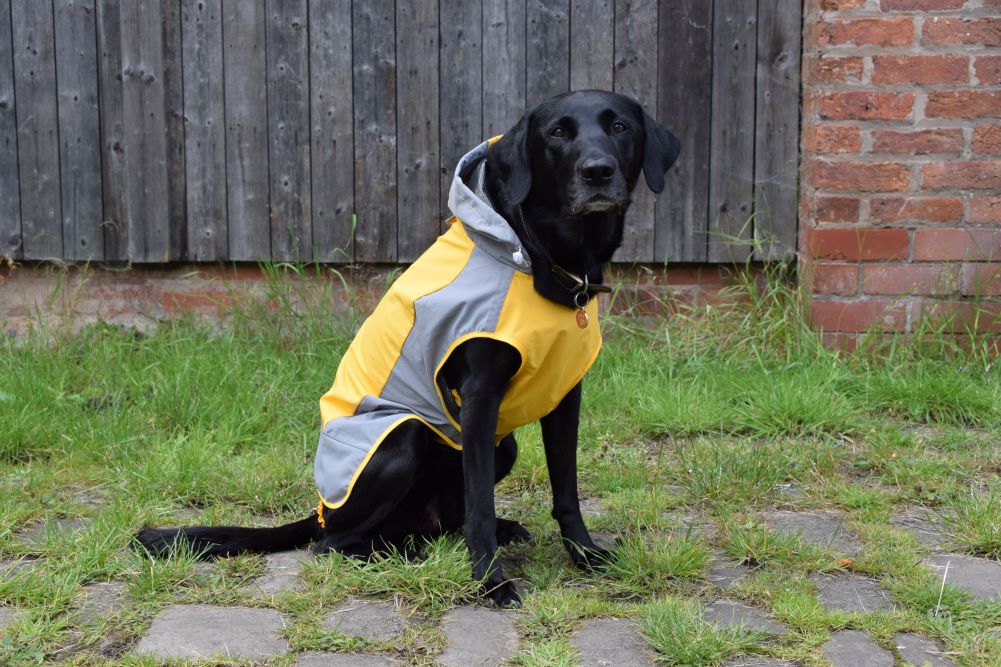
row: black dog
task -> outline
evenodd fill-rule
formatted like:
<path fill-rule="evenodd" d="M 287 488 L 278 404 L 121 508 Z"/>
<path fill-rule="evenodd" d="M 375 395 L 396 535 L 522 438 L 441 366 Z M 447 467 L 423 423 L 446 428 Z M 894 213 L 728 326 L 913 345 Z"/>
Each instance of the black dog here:
<path fill-rule="evenodd" d="M 207 556 L 287 550 L 314 541 L 317 554 L 332 550 L 363 558 L 389 546 L 403 549 L 409 537 L 426 538 L 462 529 L 471 554 L 474 578 L 482 582 L 482 591 L 500 606 L 516 606 L 521 602 L 513 584 L 506 580 L 495 558 L 497 546 L 530 536 L 519 523 L 495 517 L 494 485 L 511 471 L 517 453 L 513 433 L 498 421 L 523 369 L 525 355 L 521 348 L 490 336 L 459 338 L 434 373 L 432 390 L 415 397 L 417 402 L 436 390 L 445 419 L 436 427 L 416 408 L 385 402 L 404 416 L 383 431 L 338 498 L 325 495 L 319 515 L 276 528 L 198 527 L 141 530 L 136 540 L 152 554 L 165 555 L 179 538 Z M 608 92 L 587 91 L 563 94 L 532 109 L 501 139 L 466 156 L 455 175 L 463 194 L 477 186 L 476 196 L 490 207 L 499 236 L 479 236 L 475 224 L 455 211 L 468 230 L 449 231 L 457 238 L 487 247 L 510 274 L 520 271 L 531 296 L 559 317 L 576 318 L 576 326 L 587 330 L 592 296 L 602 290 L 602 269 L 622 241 L 624 215 L 641 171 L 653 192 L 662 192 L 665 172 L 679 155 L 680 141 L 629 98 Z M 571 559 L 581 569 L 600 565 L 609 554 L 593 543 L 580 513 L 576 476 L 576 450 L 581 388 L 577 374 L 564 388 L 559 377 L 542 374 L 531 381 L 560 387 L 553 404 L 529 406 L 525 414 L 538 414 L 553 495 L 553 512 Z M 348 419 L 374 397 L 368 395 L 344 412 Z M 321 436 L 316 475 L 322 491 L 321 457 L 325 436 Z M 335 391 L 351 352 L 349 348 L 334 384 Z M 365 342 L 367 321 L 352 348 Z M 512 239 L 515 253 L 497 239 Z M 397 282 L 407 284 L 407 272 Z"/>

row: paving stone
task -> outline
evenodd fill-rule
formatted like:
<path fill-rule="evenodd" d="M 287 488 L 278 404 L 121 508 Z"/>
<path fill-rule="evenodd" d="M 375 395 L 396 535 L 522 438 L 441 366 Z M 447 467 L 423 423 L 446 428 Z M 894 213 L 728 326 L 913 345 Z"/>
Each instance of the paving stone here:
<path fill-rule="evenodd" d="M 514 625 L 512 612 L 475 607 L 462 607 L 453 609 L 446 613 L 443 619 L 443 627 L 447 640 L 447 648 L 436 660 L 445 667 L 467 667 L 474 665 L 485 667 L 492 667 L 500 665 L 516 651 L 518 646 L 518 636 Z"/>
<path fill-rule="evenodd" d="M 881 588 L 878 583 L 868 578 L 855 575 L 836 575 L 817 578 L 818 596 L 824 608 L 830 611 L 838 611 L 862 613 L 890 610 L 896 607 L 888 592 Z"/>
<path fill-rule="evenodd" d="M 40 523 L 19 535 L 20 541 L 25 544 L 37 546 L 45 544 L 50 537 L 56 539 L 70 535 L 83 529 L 90 525 L 90 521 L 78 518 L 60 519 Z"/>
<path fill-rule="evenodd" d="M 8 626 L 13 624 L 17 618 L 17 612 L 13 609 L 6 607 L 0 607 L 0 633 Z"/>
<path fill-rule="evenodd" d="M 831 639 L 823 645 L 822 650 L 823 656 L 836 667 L 894 667 L 894 658 L 892 654 L 878 646 L 866 633 L 854 630 L 843 630 L 832 634 Z"/>
<path fill-rule="evenodd" d="M 44 559 L 23 559 L 15 561 L 0 561 L 0 581 L 7 581 L 12 580 L 20 576 L 29 574 L 40 567 L 44 563 Z"/>
<path fill-rule="evenodd" d="M 653 655 L 647 648 L 634 624 L 624 619 L 595 619 L 586 622 L 583 627 L 574 634 L 570 640 L 580 657 L 579 663 L 580 667 L 648 667 L 656 664 Z"/>
<path fill-rule="evenodd" d="M 926 665 L 933 667 L 957 667 L 956 663 L 948 658 L 943 656 L 944 650 L 938 643 L 918 635 L 907 633 L 900 633 L 893 638 L 899 655 L 906 662 L 919 667 Z"/>
<path fill-rule="evenodd" d="M 125 607 L 127 597 L 126 586 L 119 582 L 94 582 L 84 586 L 78 601 L 76 616 L 77 622 L 84 625 L 92 623 L 117 613 Z"/>
<path fill-rule="evenodd" d="M 787 633 L 787 629 L 756 608 L 742 604 L 723 600 L 717 600 L 706 606 L 703 616 L 707 621 L 716 623 L 724 627 L 743 626 L 751 630 L 760 631 L 770 635 L 783 635 Z"/>
<path fill-rule="evenodd" d="M 987 600 L 997 597 L 1001 597 L 1001 563 L 976 557 L 952 554 L 932 555 L 927 560 L 939 577 L 946 576 L 946 583 L 968 592 L 978 599 Z M 948 562 L 947 575 L 945 569 Z"/>
<path fill-rule="evenodd" d="M 405 630 L 406 622 L 393 605 L 389 603 L 350 599 L 323 618 L 322 627 L 333 630 L 350 637 L 360 637 L 372 641 L 391 642 Z"/>
<path fill-rule="evenodd" d="M 932 549 L 940 547 L 945 541 L 942 532 L 942 520 L 934 516 L 926 510 L 915 508 L 895 516 L 891 519 L 891 523 L 909 533 L 922 545 Z"/>
<path fill-rule="evenodd" d="M 252 585 L 259 594 L 266 596 L 275 595 L 282 592 L 293 590 L 301 587 L 300 577 L 304 562 L 312 558 L 311 552 L 303 549 L 269 554 L 264 557 L 266 568 L 265 574 L 255 580 Z"/>
<path fill-rule="evenodd" d="M 155 617 L 147 634 L 140 641 L 134 652 L 142 654 L 150 654 L 159 658 L 205 658 L 215 656 L 225 656 L 235 658 L 263 658 L 286 653 L 290 650 L 285 639 L 280 636 L 285 624 L 283 619 L 275 610 L 240 607 L 222 607 L 202 605 L 173 605 L 163 610 Z"/>
<path fill-rule="evenodd" d="M 293 667 L 395 667 L 402 664 L 385 656 L 355 653 L 330 653 L 308 652 L 303 654 L 293 663 Z"/>
<path fill-rule="evenodd" d="M 709 582 L 715 586 L 722 589 L 729 589 L 739 584 L 755 572 L 753 568 L 728 559 L 728 557 L 722 554 L 717 554 L 711 563 L 711 568 L 706 577 Z"/>
<path fill-rule="evenodd" d="M 763 520 L 777 532 L 797 535 L 805 542 L 824 548 L 829 548 L 840 554 L 853 556 L 861 552 L 862 545 L 858 538 L 844 527 L 845 518 L 837 513 L 819 511 L 811 512 L 782 511 L 778 510 L 763 513 Z"/>

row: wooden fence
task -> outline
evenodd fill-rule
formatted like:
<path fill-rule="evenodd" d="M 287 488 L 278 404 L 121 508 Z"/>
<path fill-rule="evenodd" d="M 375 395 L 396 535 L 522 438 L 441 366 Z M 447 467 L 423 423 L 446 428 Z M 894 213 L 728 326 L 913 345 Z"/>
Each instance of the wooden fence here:
<path fill-rule="evenodd" d="M 751 250 L 733 239 L 755 240 L 759 258 L 785 257 L 795 248 L 801 6 L 790 0 L 198 0 L 0 0 L 0 253 L 16 258 L 148 262 L 233 260 L 409 262 L 435 238 L 447 213 L 447 188 L 456 159 L 482 139 L 507 130 L 526 108 L 567 89 L 604 88 L 633 95 L 683 139 L 683 155 L 657 200 L 643 189 L 632 209 L 621 261 L 741 261 Z"/>

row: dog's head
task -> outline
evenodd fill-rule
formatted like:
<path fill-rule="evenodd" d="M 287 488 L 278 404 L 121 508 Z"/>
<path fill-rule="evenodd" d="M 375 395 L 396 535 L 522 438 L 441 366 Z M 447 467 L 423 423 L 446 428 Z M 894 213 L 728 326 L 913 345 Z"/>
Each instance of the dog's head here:
<path fill-rule="evenodd" d="M 596 213 L 624 212 L 630 201 L 630 195 L 642 170 L 650 190 L 660 194 L 664 187 L 664 174 L 677 158 L 681 148 L 680 141 L 662 125 L 650 117 L 636 101 L 622 95 L 601 91 L 578 91 L 558 96 L 530 110 L 492 147 L 490 160 L 504 183 L 511 203 L 520 204 L 527 199 L 556 208 L 565 216 L 574 217 Z"/>

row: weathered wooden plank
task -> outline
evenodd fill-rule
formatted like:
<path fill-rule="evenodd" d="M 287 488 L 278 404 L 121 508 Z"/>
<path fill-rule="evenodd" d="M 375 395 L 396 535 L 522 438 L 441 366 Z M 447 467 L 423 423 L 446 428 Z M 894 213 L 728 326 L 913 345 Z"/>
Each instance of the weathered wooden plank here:
<path fill-rule="evenodd" d="M 526 107 L 526 51 L 527 45 L 526 0 L 497 0 L 497 2 L 483 2 L 483 57 L 482 61 L 483 85 L 483 125 L 485 137 L 490 137 L 507 131 L 521 117 Z"/>
<path fill-rule="evenodd" d="M 103 228 L 106 260 L 126 260 L 128 256 L 128 226 L 125 222 L 125 186 L 126 180 L 123 91 L 121 51 L 121 30 L 119 0 L 96 0 L 99 95 L 99 108 L 101 135 L 101 162 L 103 213 Z"/>
<path fill-rule="evenodd" d="M 638 100 L 652 117 L 657 117 L 657 104 L 658 0 L 617 0 L 614 8 L 615 22 L 615 35 L 614 90 Z M 633 194 L 633 203 L 627 214 L 622 244 L 614 257 L 618 261 L 653 261 L 655 238 L 655 198 L 641 177 Z M 575 17 L 572 26 L 577 23 Z M 572 48 L 576 47 L 575 39 Z"/>
<path fill-rule="evenodd" d="M 312 259 L 312 248 L 310 166 L 308 29 L 306 0 L 267 0 L 268 113 L 271 205 L 271 239 L 272 259 L 280 261 L 308 261 Z"/>
<path fill-rule="evenodd" d="M 262 261 L 271 259 L 271 243 L 269 209 L 267 88 L 267 72 L 264 0 L 223 0 L 225 117 L 226 127 L 226 164 L 229 259 L 235 261 Z"/>
<path fill-rule="evenodd" d="M 21 223 L 17 144 L 17 132 L 12 42 L 10 38 L 0 39 L 0 256 L 12 259 L 21 259 Z M 0 0 L 0 35 L 11 35 L 11 10 L 10 2 Z"/>
<path fill-rule="evenodd" d="M 802 27 L 802 3 L 786 3 L 779 0 L 760 0 L 758 5 L 757 86 L 755 156 L 754 234 L 757 260 L 790 258 L 796 249 L 798 163 L 800 43 Z"/>
<path fill-rule="evenodd" d="M 712 37 L 713 21 L 711 4 L 700 0 L 661 2 L 659 23 L 662 32 L 670 30 L 670 38 L 659 38 L 658 75 L 658 119 L 672 130 L 681 140 L 682 148 L 679 160 L 667 175 L 664 193 L 657 197 L 654 259 L 659 262 L 672 261 L 696 262 L 705 261 L 707 256 L 708 178 L 710 143 L 711 101 L 709 84 L 712 74 Z"/>
<path fill-rule="evenodd" d="M 572 0 L 570 12 L 570 55 L 570 89 L 575 90 L 595 89 L 608 90 L 613 89 L 613 58 L 616 16 L 620 22 L 625 18 L 617 15 L 615 0 Z M 649 56 L 653 61 L 655 51 L 650 51 Z M 656 22 L 652 27 L 656 32 Z"/>
<path fill-rule="evenodd" d="M 23 255 L 24 259 L 57 259 L 63 257 L 59 158 L 56 75 L 52 3 L 38 3 L 31 0 L 11 0 L 15 86 L 18 105 L 18 123 L 17 140 L 20 183 Z"/>
<path fill-rule="evenodd" d="M 709 202 L 710 228 L 708 258 L 712 261 L 743 261 L 750 255 L 753 219 L 754 123 L 749 121 L 755 115 L 756 25 L 756 0 L 729 0 L 716 3 L 714 10 L 712 108 Z"/>
<path fill-rule="evenodd" d="M 312 140 L 311 151 L 313 256 L 317 262 L 351 262 L 354 258 L 353 238 L 354 178 L 351 3 L 345 0 L 310 0 L 310 81 Z"/>
<path fill-rule="evenodd" d="M 447 205 L 448 193 L 456 165 L 462 156 L 485 139 L 483 128 L 483 4 L 464 0 L 440 0 L 440 15 L 447 18 L 448 29 L 441 30 L 440 37 L 440 142 L 441 148 L 440 207 L 442 223 L 451 215 Z"/>
<path fill-rule="evenodd" d="M 406 111 L 398 115 L 397 134 L 398 212 L 397 261 L 412 262 L 434 241 L 439 229 L 439 151 L 438 6 L 437 0 L 424 0 L 420 2 L 397 2 L 397 25 L 406 29 L 397 30 L 397 108 Z"/>
<path fill-rule="evenodd" d="M 181 21 L 181 0 L 162 0 L 161 18 L 163 53 L 162 57 L 164 85 L 164 114 L 166 129 L 166 156 L 168 224 L 168 254 L 173 259 L 187 258 L 187 239 L 186 190 L 183 87 L 182 38 Z"/>
<path fill-rule="evenodd" d="M 395 3 L 391 0 L 372 0 L 364 3 L 356 2 L 352 4 L 353 38 L 355 169 L 355 196 L 357 223 L 355 235 L 356 259 L 360 261 L 395 261 L 397 257 L 397 179 L 396 156 L 397 135 L 395 25 Z"/>
<path fill-rule="evenodd" d="M 196 261 L 228 260 L 228 238 L 226 200 L 225 138 L 223 71 L 222 21 L 220 0 L 182 0 L 183 73 L 185 134 L 185 166 L 187 226 L 187 258 Z"/>
<path fill-rule="evenodd" d="M 82 260 L 104 260 L 104 241 L 102 227 L 102 195 L 95 13 L 94 0 L 54 0 L 60 158 L 60 174 L 63 228 L 63 255 L 65 259 Z"/>
<path fill-rule="evenodd" d="M 122 224 L 127 227 L 127 259 L 138 262 L 164 262 L 170 260 L 167 166 L 167 144 L 164 91 L 162 7 L 159 0 L 138 0 L 119 3 L 122 77 L 124 176 Z"/>
<path fill-rule="evenodd" d="M 527 9 L 527 46 L 526 50 L 527 92 L 527 103 L 530 108 L 556 95 L 570 90 L 569 69 L 569 0 L 528 0 Z"/>

